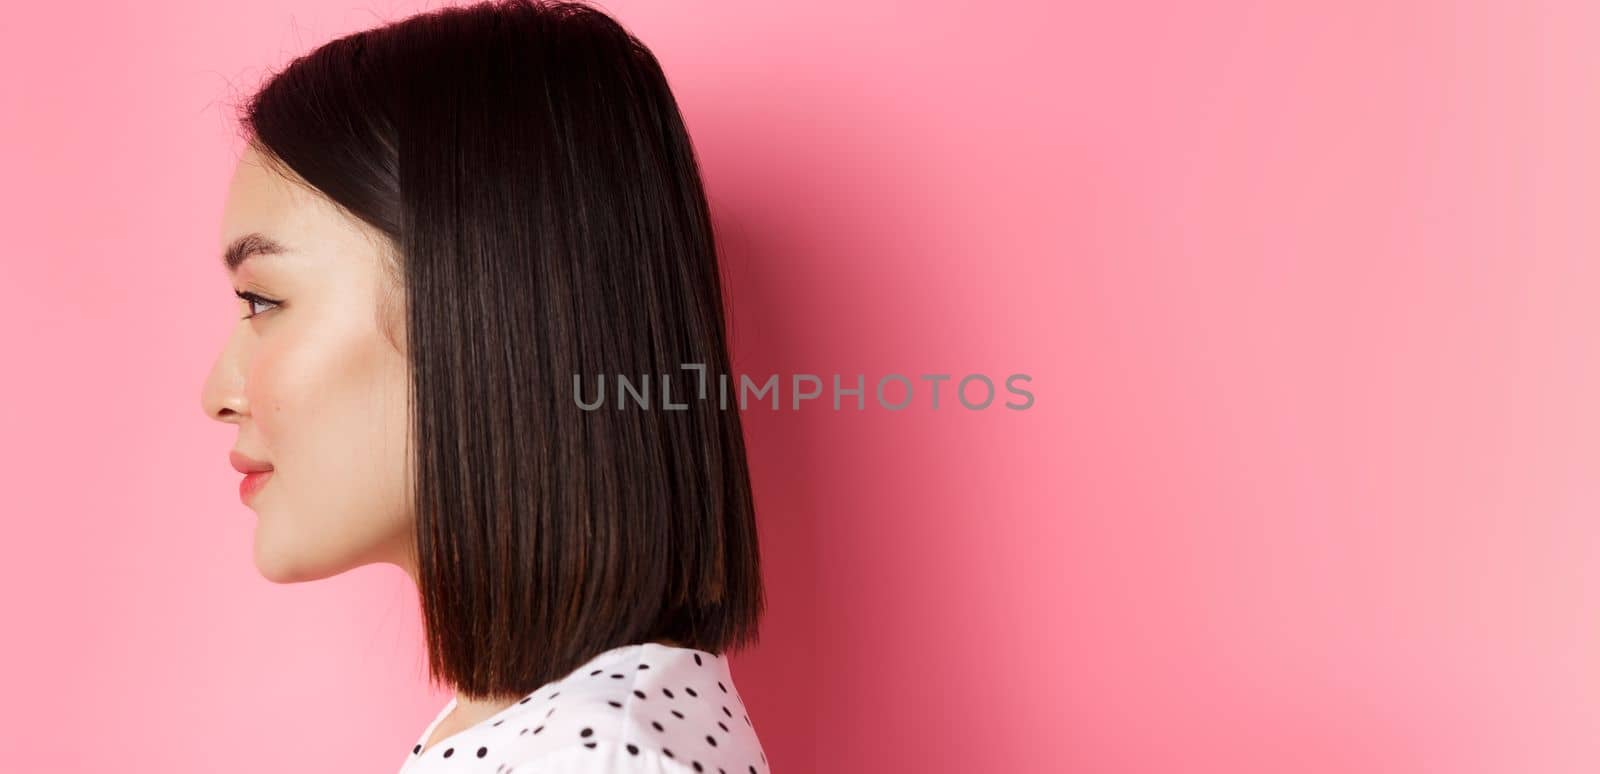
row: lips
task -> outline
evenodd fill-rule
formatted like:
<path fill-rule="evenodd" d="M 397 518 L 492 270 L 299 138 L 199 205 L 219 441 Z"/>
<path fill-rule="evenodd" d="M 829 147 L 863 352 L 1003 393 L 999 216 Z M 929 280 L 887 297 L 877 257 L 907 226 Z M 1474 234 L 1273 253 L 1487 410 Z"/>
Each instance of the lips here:
<path fill-rule="evenodd" d="M 239 491 L 241 501 L 248 504 L 251 499 L 267 482 L 273 474 L 272 470 L 248 473 L 240 480 Z"/>
<path fill-rule="evenodd" d="M 254 459 L 235 450 L 230 452 L 229 458 L 232 466 L 236 471 L 246 474 L 261 473 L 274 470 L 271 464 Z"/>
<path fill-rule="evenodd" d="M 272 474 L 274 468 L 271 464 L 254 459 L 235 450 L 230 452 L 229 459 L 233 468 L 239 472 L 245 474 L 239 486 L 241 500 L 247 503 L 253 495 L 263 487 Z"/>

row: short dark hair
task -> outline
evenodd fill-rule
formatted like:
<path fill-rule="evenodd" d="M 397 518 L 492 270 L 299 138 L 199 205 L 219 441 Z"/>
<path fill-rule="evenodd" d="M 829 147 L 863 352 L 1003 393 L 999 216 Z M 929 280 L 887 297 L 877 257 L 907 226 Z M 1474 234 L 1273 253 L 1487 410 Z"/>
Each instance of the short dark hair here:
<path fill-rule="evenodd" d="M 691 141 L 655 55 L 610 17 L 581 3 L 502 0 L 434 10 L 333 40 L 287 64 L 238 107 L 243 136 L 267 161 L 392 239 L 392 276 L 405 299 L 403 349 L 409 362 L 418 585 L 431 679 L 473 697 L 526 695 L 608 648 L 662 640 L 713 653 L 754 644 L 764 603 L 753 502 L 738 411 L 690 399 L 685 410 L 581 409 L 569 396 L 576 375 L 688 374 L 683 364 L 703 364 L 707 378 L 730 373 L 716 242 Z"/>

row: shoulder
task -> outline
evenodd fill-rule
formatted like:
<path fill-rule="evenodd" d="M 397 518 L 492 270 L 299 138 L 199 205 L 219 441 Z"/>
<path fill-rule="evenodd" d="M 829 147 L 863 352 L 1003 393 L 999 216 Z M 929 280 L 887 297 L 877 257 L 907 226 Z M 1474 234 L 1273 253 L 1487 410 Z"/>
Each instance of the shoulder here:
<path fill-rule="evenodd" d="M 506 765 L 500 774 L 697 774 L 688 764 L 669 758 L 657 751 L 642 748 L 635 744 L 621 745 L 611 739 L 587 745 L 572 745 L 531 755 Z"/>
<path fill-rule="evenodd" d="M 509 771 L 577 772 L 583 774 L 606 772 L 649 772 L 663 774 L 768 774 L 766 758 L 736 687 L 726 657 L 692 649 L 649 644 L 614 652 L 561 680 L 559 690 L 541 694 L 555 697 L 542 708 L 529 713 L 544 726 L 545 742 L 559 742 L 560 749 L 528 747 L 528 763 Z"/>
<path fill-rule="evenodd" d="M 651 644 L 609 651 L 560 680 L 547 685 L 494 720 L 453 738 L 454 751 L 443 743 L 427 751 L 412 774 L 427 774 L 435 764 L 455 774 L 625 774 L 770 774 L 753 725 L 736 690 L 724 656 Z"/>

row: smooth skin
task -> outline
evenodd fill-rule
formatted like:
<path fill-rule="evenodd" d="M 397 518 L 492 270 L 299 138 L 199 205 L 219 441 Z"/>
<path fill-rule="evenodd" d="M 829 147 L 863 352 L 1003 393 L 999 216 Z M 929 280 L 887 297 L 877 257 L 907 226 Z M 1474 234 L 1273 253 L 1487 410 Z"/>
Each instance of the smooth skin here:
<path fill-rule="evenodd" d="M 368 564 L 384 562 L 399 566 L 416 582 L 408 448 L 408 377 L 399 291 L 389 271 L 393 242 L 304 184 L 281 176 L 251 147 L 240 158 L 227 191 L 218 253 L 240 236 L 257 232 L 285 246 L 285 253 L 254 255 L 229 276 L 234 291 L 254 292 L 276 304 L 241 300 L 229 335 L 204 384 L 202 403 L 207 416 L 238 427 L 233 450 L 274 466 L 274 472 L 249 503 L 257 516 L 253 553 L 257 570 L 271 582 L 286 583 L 323 579 Z M 458 707 L 441 722 L 430 743 L 473 725 L 512 704 L 516 699 L 471 700 L 458 694 Z"/>
<path fill-rule="evenodd" d="M 268 302 L 240 300 L 239 316 L 203 387 L 202 402 L 206 415 L 239 428 L 233 450 L 275 467 L 272 475 L 249 502 L 257 517 L 253 555 L 258 571 L 271 582 L 286 583 L 323 579 L 369 563 L 391 563 L 417 581 L 408 438 L 409 390 L 402 297 L 396 274 L 396 247 L 385 235 L 344 211 L 303 182 L 279 175 L 253 147 L 246 147 L 231 179 L 223 212 L 219 253 L 241 236 L 257 232 L 287 248 L 283 253 L 253 255 L 229 276 L 234 291 L 253 292 Z M 489 718 L 522 697 L 472 699 L 457 693 L 457 706 L 436 728 L 424 748 Z"/>

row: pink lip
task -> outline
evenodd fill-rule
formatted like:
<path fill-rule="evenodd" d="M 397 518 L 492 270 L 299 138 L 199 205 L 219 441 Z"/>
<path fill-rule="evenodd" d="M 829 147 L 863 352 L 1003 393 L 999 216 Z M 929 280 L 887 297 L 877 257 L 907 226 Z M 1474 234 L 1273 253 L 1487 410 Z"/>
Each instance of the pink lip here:
<path fill-rule="evenodd" d="M 239 487 L 240 498 L 242 502 L 247 503 L 266 483 L 274 471 L 270 470 L 249 473 L 242 478 Z"/>
<path fill-rule="evenodd" d="M 273 466 L 269 463 L 256 460 L 233 449 L 229 456 L 230 462 L 234 469 L 241 473 L 255 473 L 273 470 Z"/>

